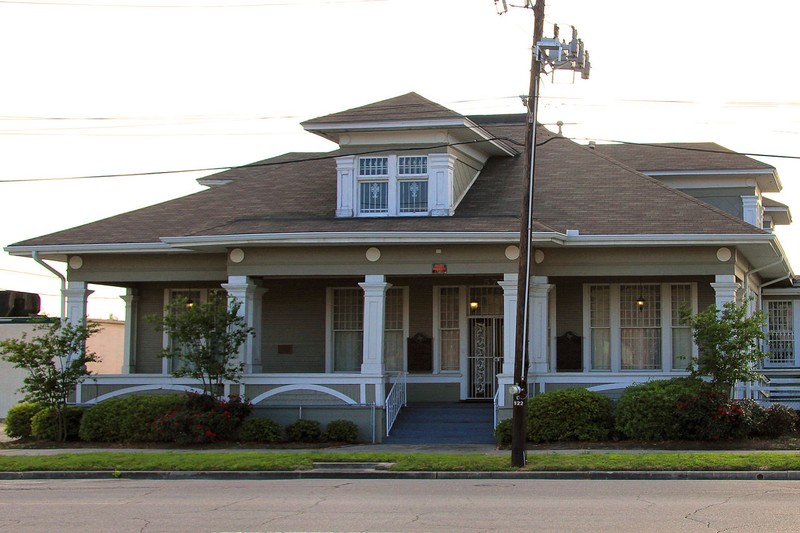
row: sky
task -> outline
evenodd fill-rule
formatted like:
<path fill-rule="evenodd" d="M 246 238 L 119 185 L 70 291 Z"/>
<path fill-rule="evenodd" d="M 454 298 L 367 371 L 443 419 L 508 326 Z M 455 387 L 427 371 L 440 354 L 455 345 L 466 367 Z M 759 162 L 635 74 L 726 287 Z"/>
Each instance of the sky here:
<path fill-rule="evenodd" d="M 514 7 L 499 17 L 491 0 L 0 0 L 0 66 L 4 75 L 0 88 L 0 201 L 3 207 L 0 247 L 202 190 L 195 180 L 209 172 L 122 176 L 117 175 L 236 166 L 290 151 L 326 151 L 335 146 L 299 127 L 301 121 L 414 91 L 463 114 L 524 113 L 520 95 L 528 92 L 533 11 Z M 795 36 L 800 1 L 679 0 L 658 4 L 636 0 L 546 0 L 545 37 L 558 23 L 565 38 L 574 24 L 590 53 L 592 68 L 588 81 L 565 72 L 543 76 L 538 120 L 552 129 L 562 120 L 564 135 L 577 141 L 678 142 L 713 141 L 739 152 L 800 157 L 800 104 Z M 46 313 L 58 315 L 58 279 L 30 259 L 18 258 L 0 252 L 0 289 L 40 292 Z M 800 217 L 800 159 L 757 156 L 777 168 L 785 189 L 774 197 Z M 118 291 L 96 287 L 87 309 L 91 318 L 123 317 Z M 777 231 L 796 273 L 800 273 L 800 230 Z"/>

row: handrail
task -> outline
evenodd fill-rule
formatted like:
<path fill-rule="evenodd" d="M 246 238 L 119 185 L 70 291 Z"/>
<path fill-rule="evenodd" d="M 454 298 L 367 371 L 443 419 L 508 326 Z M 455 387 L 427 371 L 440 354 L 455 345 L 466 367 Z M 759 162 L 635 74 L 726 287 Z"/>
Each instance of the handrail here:
<path fill-rule="evenodd" d="M 399 373 L 401 380 L 395 381 L 385 399 L 386 419 L 386 436 L 389 436 L 392 427 L 402 407 L 407 404 L 407 387 L 406 372 Z"/>
<path fill-rule="evenodd" d="M 496 429 L 498 424 L 498 410 L 499 408 L 498 403 L 499 395 L 502 390 L 499 386 L 493 398 L 493 428 Z"/>

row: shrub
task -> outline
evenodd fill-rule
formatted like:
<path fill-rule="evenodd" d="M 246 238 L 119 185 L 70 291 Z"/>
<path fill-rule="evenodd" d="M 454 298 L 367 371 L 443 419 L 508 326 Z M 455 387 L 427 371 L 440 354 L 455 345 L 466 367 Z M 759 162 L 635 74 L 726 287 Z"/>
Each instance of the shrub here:
<path fill-rule="evenodd" d="M 541 394 L 530 399 L 528 405 L 528 440 L 532 442 L 578 440 L 603 440 L 608 438 L 613 427 L 613 422 L 610 399 L 604 395 L 579 388 L 574 388 Z"/>
<path fill-rule="evenodd" d="M 761 434 L 768 437 L 776 437 L 789 434 L 795 432 L 798 419 L 798 413 L 790 408 L 780 404 L 773 404 L 770 408 L 766 410 L 766 419 L 761 427 Z"/>
<path fill-rule="evenodd" d="M 162 440 L 161 436 L 153 425 L 154 420 L 168 412 L 178 409 L 185 405 L 186 401 L 185 397 L 177 394 L 167 395 L 135 395 L 118 398 L 109 399 L 87 409 L 81 422 L 80 433 L 80 440 L 102 442 L 153 442 Z"/>
<path fill-rule="evenodd" d="M 56 408 L 46 408 L 39 411 L 31 418 L 31 436 L 37 440 L 44 441 L 78 440 L 81 419 L 85 411 L 84 408 L 72 406 L 64 406 L 61 416 Z M 60 432 L 60 416 L 64 419 L 66 434 L 66 438 L 62 439 L 63 435 Z"/>
<path fill-rule="evenodd" d="M 683 398 L 707 390 L 708 385 L 696 378 L 675 378 L 667 380 L 657 380 L 628 387 L 621 396 L 616 408 L 616 428 L 627 437 L 633 439 L 655 441 L 677 439 L 681 436 L 680 424 L 675 415 L 677 403 Z"/>
<path fill-rule="evenodd" d="M 239 434 L 240 439 L 247 442 L 275 443 L 280 441 L 282 437 L 282 429 L 280 425 L 272 420 L 267 418 L 251 418 L 246 420 L 243 424 Z"/>
<path fill-rule="evenodd" d="M 155 419 L 154 426 L 164 439 L 182 444 L 214 442 L 220 440 L 229 440 L 236 437 L 245 417 L 249 415 L 252 408 L 249 402 L 237 396 L 232 396 L 226 401 L 221 401 L 211 395 L 188 393 L 183 407 L 170 411 Z"/>
<path fill-rule="evenodd" d="M 289 440 L 295 442 L 318 442 L 321 437 L 321 430 L 319 421 L 300 419 L 286 427 L 286 435 Z"/>
<path fill-rule="evenodd" d="M 20 439 L 29 439 L 32 437 L 31 428 L 31 419 L 40 411 L 45 408 L 42 404 L 36 403 L 20 403 L 11 407 L 6 414 L 5 425 L 5 434 L 11 438 Z"/>
<path fill-rule="evenodd" d="M 742 416 L 741 425 L 738 431 L 733 434 L 734 437 L 746 437 L 760 435 L 767 420 L 767 410 L 759 404 L 756 400 L 750 399 L 741 399 L 735 400 L 735 404 L 739 406 L 742 410 Z"/>
<path fill-rule="evenodd" d="M 334 442 L 354 443 L 358 441 L 358 428 L 356 424 L 349 420 L 335 420 L 328 423 L 324 436 L 324 440 Z"/>
<path fill-rule="evenodd" d="M 500 421 L 495 429 L 495 441 L 498 446 L 506 446 L 512 444 L 512 419 L 507 419 Z"/>
<path fill-rule="evenodd" d="M 743 425 L 744 411 L 740 405 L 735 402 L 730 402 L 727 396 L 709 384 L 697 392 L 681 397 L 675 406 L 675 416 L 678 423 L 678 438 L 689 440 L 717 440 L 741 434 Z"/>

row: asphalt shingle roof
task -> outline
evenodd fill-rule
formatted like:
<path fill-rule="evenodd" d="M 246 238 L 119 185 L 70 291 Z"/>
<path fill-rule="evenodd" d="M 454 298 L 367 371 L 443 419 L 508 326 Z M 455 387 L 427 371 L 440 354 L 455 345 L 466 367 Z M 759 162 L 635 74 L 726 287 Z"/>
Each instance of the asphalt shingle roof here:
<path fill-rule="evenodd" d="M 14 246 L 33 246 L 75 244 L 142 243 L 159 242 L 161 237 L 343 231 L 358 232 L 471 232 L 518 231 L 524 156 L 490 158 L 452 217 L 336 218 L 336 164 L 329 154 L 287 154 L 282 156 L 221 173 L 209 178 L 233 180 L 229 184 L 85 225 L 21 242 Z M 537 140 L 534 214 L 536 231 L 554 231 L 565 233 L 567 229 L 579 230 L 582 235 L 674 234 L 759 234 L 763 231 L 647 176 L 610 157 L 605 150 L 594 150 L 561 138 L 540 127 Z M 504 120 L 499 117 L 469 117 L 497 136 L 524 142 L 525 124 L 515 115 Z"/>

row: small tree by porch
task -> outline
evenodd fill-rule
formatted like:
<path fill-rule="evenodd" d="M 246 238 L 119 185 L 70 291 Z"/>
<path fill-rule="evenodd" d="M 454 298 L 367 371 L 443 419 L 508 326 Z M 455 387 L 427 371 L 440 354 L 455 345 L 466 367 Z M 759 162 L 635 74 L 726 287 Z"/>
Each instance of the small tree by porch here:
<path fill-rule="evenodd" d="M 244 317 L 240 316 L 241 301 L 231 298 L 227 302 L 223 292 L 218 291 L 205 303 L 195 303 L 185 298 L 180 298 L 166 307 L 164 316 L 152 315 L 147 318 L 169 336 L 169 346 L 162 351 L 162 357 L 170 359 L 174 362 L 172 374 L 177 377 L 190 377 L 201 382 L 205 394 L 214 396 L 218 394 L 225 381 L 239 382 L 245 365 L 239 357 L 240 348 L 254 332 L 252 328 L 247 326 Z"/>

